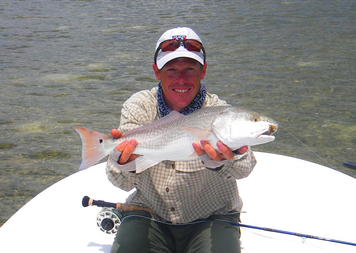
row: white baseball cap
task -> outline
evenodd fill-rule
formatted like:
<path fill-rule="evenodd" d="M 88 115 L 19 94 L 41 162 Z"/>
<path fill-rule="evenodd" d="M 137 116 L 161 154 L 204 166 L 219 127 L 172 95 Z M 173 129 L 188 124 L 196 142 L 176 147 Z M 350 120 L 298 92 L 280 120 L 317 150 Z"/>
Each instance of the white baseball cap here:
<path fill-rule="evenodd" d="M 197 61 L 204 66 L 205 60 L 205 52 L 200 38 L 191 28 L 185 27 L 177 27 L 179 28 L 174 28 L 166 31 L 159 39 L 156 45 L 155 58 L 154 60 L 157 65 L 158 69 L 162 69 L 166 63 L 176 58 L 185 57 L 193 59 Z M 200 52 L 194 51 L 190 51 L 185 48 L 185 46 L 179 46 L 175 51 L 171 51 L 163 52 L 160 47 L 162 42 L 173 39 L 178 40 L 183 40 L 181 41 L 192 39 L 190 40 L 195 40 L 201 43 L 201 48 Z"/>

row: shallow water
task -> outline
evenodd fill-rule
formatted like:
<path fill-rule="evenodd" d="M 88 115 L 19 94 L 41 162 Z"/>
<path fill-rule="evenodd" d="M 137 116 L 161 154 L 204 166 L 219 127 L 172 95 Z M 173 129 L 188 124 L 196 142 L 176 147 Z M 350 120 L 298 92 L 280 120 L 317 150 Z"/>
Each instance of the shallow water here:
<path fill-rule="evenodd" d="M 355 89 L 356 63 L 356 9 L 354 1 L 211 1 L 196 1 L 188 5 L 175 1 L 54 1 L 15 1 L 5 0 L 0 3 L 0 104 L 0 125 L 1 129 L 0 146 L 1 161 L 0 180 L 0 225 L 4 222 L 25 203 L 47 187 L 65 177 L 75 173 L 80 163 L 80 139 L 71 127 L 77 125 L 108 133 L 113 128 L 118 127 L 121 105 L 130 95 L 142 89 L 149 89 L 157 85 L 151 66 L 156 41 L 165 30 L 177 26 L 190 26 L 202 37 L 208 56 L 208 73 L 203 82 L 211 93 L 215 93 L 232 104 L 249 108 L 274 118 L 281 126 L 273 143 L 255 147 L 254 150 L 288 155 L 332 167 L 356 178 L 356 171 L 341 166 L 344 161 L 355 161 L 356 128 Z"/>

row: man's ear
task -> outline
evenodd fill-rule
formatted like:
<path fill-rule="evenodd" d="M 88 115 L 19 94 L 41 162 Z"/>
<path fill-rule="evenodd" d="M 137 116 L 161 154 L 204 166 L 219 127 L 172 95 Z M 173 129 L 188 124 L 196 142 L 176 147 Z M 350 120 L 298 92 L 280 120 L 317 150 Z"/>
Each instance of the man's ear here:
<path fill-rule="evenodd" d="M 152 66 L 157 80 L 161 80 L 159 70 L 156 64 L 154 62 Z"/>
<path fill-rule="evenodd" d="M 203 67 L 203 69 L 201 75 L 201 79 L 202 81 L 205 77 L 207 68 L 207 63 L 206 61 Z"/>

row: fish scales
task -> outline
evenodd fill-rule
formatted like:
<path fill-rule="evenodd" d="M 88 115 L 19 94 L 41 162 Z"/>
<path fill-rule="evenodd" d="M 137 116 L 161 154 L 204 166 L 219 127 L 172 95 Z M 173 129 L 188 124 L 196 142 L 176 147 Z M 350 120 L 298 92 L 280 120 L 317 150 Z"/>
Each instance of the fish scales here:
<path fill-rule="evenodd" d="M 183 117 L 179 117 L 175 120 L 166 123 L 134 134 L 128 134 L 125 139 L 135 139 L 138 143 L 135 152 L 136 154 L 159 157 L 166 158 L 163 160 L 173 160 L 177 161 L 182 160 L 186 160 L 188 156 L 192 154 L 194 150 L 191 144 L 199 139 L 194 137 L 186 131 L 181 128 L 182 127 L 207 131 L 212 131 L 212 123 L 217 116 L 222 117 L 231 111 L 232 107 L 218 106 L 220 107 L 212 107 L 208 109 L 204 108 L 199 111 L 199 113 L 194 113 Z M 182 154 L 186 154 L 183 157 Z M 194 160 L 196 157 L 192 157 Z"/>
<path fill-rule="evenodd" d="M 82 163 L 79 169 L 84 169 L 96 163 L 109 154 L 114 150 L 116 146 L 126 140 L 135 139 L 138 144 L 133 153 L 140 156 L 136 159 L 136 172 L 140 172 L 164 160 L 179 161 L 185 161 L 198 158 L 193 149 L 192 143 L 201 140 L 208 140 L 217 151 L 218 149 L 215 143 L 219 140 L 233 150 L 246 145 L 256 145 L 266 143 L 274 140 L 273 133 L 277 130 L 278 124 L 270 118 L 258 115 L 254 112 L 230 106 L 217 106 L 213 107 L 206 107 L 186 116 L 182 115 L 175 111 L 157 121 L 145 126 L 140 127 L 127 132 L 123 138 L 113 139 L 109 136 L 80 127 L 74 127 L 79 134 L 82 140 Z"/>

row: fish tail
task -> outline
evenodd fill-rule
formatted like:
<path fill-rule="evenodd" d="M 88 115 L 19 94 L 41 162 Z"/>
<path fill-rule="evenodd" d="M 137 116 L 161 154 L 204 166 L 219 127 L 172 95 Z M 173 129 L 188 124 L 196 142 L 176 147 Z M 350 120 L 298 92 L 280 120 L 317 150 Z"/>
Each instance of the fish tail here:
<path fill-rule="evenodd" d="M 73 127 L 77 132 L 80 136 L 82 143 L 82 161 L 78 170 L 83 170 L 89 167 L 94 165 L 109 154 L 111 150 L 105 149 L 104 144 L 105 140 L 112 139 L 110 136 L 85 128 L 81 127 Z"/>

